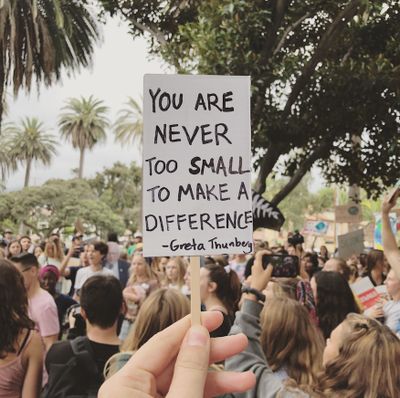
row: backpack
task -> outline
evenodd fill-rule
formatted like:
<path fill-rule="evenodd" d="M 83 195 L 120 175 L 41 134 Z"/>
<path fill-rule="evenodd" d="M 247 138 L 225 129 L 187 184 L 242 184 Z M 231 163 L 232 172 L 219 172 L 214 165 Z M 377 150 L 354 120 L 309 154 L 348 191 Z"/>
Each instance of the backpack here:
<path fill-rule="evenodd" d="M 93 398 L 97 397 L 97 393 L 101 383 L 101 375 L 94 360 L 92 348 L 87 337 L 78 337 L 73 340 L 69 341 L 74 355 L 65 363 L 61 364 L 55 363 L 49 365 L 49 377 L 48 382 L 43 392 L 42 398 Z M 68 343 L 63 341 L 61 344 Z"/>

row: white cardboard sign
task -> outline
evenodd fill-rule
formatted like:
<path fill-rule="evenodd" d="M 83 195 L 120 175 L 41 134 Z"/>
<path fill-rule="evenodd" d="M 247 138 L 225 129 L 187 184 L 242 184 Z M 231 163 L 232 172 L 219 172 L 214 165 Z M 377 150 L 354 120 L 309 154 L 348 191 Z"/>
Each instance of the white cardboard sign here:
<path fill-rule="evenodd" d="M 252 215 L 250 135 L 250 77 L 228 76 L 152 75 L 146 75 L 144 79 L 143 188 L 143 223 L 144 255 L 151 256 L 194 255 L 252 252 Z"/>

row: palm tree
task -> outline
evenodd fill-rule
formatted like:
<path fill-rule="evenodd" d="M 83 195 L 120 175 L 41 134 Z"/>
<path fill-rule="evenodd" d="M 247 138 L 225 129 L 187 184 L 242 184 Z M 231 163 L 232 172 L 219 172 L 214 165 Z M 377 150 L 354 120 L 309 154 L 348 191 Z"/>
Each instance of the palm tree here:
<path fill-rule="evenodd" d="M 86 2 L 66 0 L 0 0 L 0 125 L 2 120 L 4 91 L 7 85 L 13 85 L 14 95 L 24 86 L 29 92 L 34 75 L 38 82 L 43 81 L 48 85 L 60 78 L 62 67 L 69 71 L 75 71 L 90 64 L 95 42 L 99 39 L 99 34 L 96 20 L 89 11 Z"/>
<path fill-rule="evenodd" d="M 118 117 L 114 125 L 115 141 L 120 142 L 122 146 L 128 143 L 133 143 L 138 142 L 139 149 L 142 150 L 143 122 L 143 114 L 142 109 L 138 102 L 131 97 L 129 97 L 125 108 L 118 112 Z"/>
<path fill-rule="evenodd" d="M 84 158 L 86 149 L 91 150 L 96 144 L 106 140 L 106 128 L 110 125 L 106 115 L 108 109 L 101 100 L 94 99 L 92 95 L 86 99 L 82 97 L 80 99 L 74 98 L 70 98 L 67 103 L 63 108 L 65 112 L 60 115 L 58 124 L 61 130 L 61 136 L 66 140 L 71 141 L 72 145 L 75 149 L 79 149 L 80 153 L 79 170 L 78 177 L 83 178 L 83 172 Z"/>
<path fill-rule="evenodd" d="M 53 136 L 45 132 L 43 124 L 36 118 L 26 118 L 21 120 L 20 125 L 12 124 L 6 125 L 4 131 L 9 149 L 10 157 L 13 161 L 26 165 L 24 187 L 28 187 L 29 183 L 31 168 L 34 161 L 40 162 L 45 165 L 49 165 L 51 162 L 52 156 L 57 153 L 56 149 L 57 143 Z"/>

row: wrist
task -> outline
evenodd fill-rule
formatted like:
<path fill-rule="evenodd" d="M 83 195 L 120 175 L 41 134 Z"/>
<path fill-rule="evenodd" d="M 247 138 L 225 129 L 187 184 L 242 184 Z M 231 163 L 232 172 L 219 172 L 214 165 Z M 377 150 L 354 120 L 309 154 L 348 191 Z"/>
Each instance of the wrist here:
<path fill-rule="evenodd" d="M 244 297 L 250 300 L 259 302 L 257 301 L 265 302 L 266 298 L 266 296 L 259 290 L 253 287 L 244 287 L 243 286 L 242 291 L 245 295 Z"/>

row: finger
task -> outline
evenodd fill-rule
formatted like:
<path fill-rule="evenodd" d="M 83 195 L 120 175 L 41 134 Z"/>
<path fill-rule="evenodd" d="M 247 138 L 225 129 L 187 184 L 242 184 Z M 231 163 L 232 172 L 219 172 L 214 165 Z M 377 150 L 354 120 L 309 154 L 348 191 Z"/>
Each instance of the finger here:
<path fill-rule="evenodd" d="M 137 368 L 145 370 L 157 376 L 162 372 L 177 355 L 183 339 L 191 325 L 191 317 L 188 315 L 162 331 L 153 336 L 149 341 L 138 350 L 121 370 L 128 373 Z M 209 331 L 213 331 L 221 325 L 223 320 L 223 315 L 218 311 L 211 311 L 201 313 L 202 325 Z"/>
<path fill-rule="evenodd" d="M 211 339 L 210 359 L 209 364 L 222 361 L 243 351 L 247 347 L 248 343 L 248 339 L 244 334 L 240 333 L 240 334 L 229 336 Z"/>
<path fill-rule="evenodd" d="M 254 374 L 250 371 L 241 373 L 237 372 L 228 372 L 223 371 L 219 372 L 209 372 L 207 377 L 206 382 L 204 393 L 204 398 L 213 397 L 229 393 L 238 393 L 247 391 L 254 387 L 256 383 L 256 378 Z"/>
<path fill-rule="evenodd" d="M 176 362 L 173 377 L 167 398 L 180 398 L 182 397 L 203 398 L 204 394 L 204 388 L 208 370 L 210 346 L 210 337 L 207 329 L 202 326 L 195 326 L 190 328 L 181 346 Z"/>

